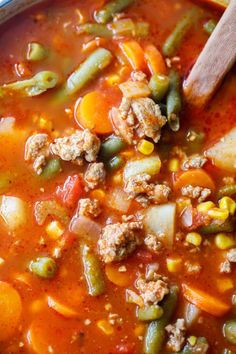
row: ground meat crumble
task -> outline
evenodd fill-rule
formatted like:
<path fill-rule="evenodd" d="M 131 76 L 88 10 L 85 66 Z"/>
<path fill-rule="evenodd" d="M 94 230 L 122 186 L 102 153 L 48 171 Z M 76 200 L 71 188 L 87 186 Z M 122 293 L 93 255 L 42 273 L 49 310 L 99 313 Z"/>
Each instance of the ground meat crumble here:
<path fill-rule="evenodd" d="M 151 202 L 155 204 L 162 204 L 167 202 L 170 194 L 171 190 L 168 186 L 164 184 L 160 184 L 150 183 L 151 177 L 149 174 L 143 173 L 129 178 L 124 187 L 124 191 L 129 194 L 129 198 L 135 198 L 141 205 L 146 206 Z"/>
<path fill-rule="evenodd" d="M 165 328 L 168 333 L 169 337 L 167 344 L 167 346 L 171 351 L 175 352 L 179 352 L 182 348 L 185 341 L 185 331 L 186 333 L 185 320 L 183 319 L 177 319 L 176 323 L 172 324 L 169 325 Z"/>
<path fill-rule="evenodd" d="M 145 236 L 144 243 L 149 250 L 155 253 L 159 251 L 162 247 L 162 243 L 159 241 L 159 237 L 157 235 L 149 234 Z"/>
<path fill-rule="evenodd" d="M 146 137 L 152 138 L 154 142 L 159 142 L 161 129 L 166 123 L 166 118 L 162 114 L 159 105 L 154 102 L 151 98 L 145 97 L 138 97 L 132 98 L 124 96 L 118 109 L 114 107 L 111 111 L 111 116 L 114 128 L 116 134 L 119 135 L 130 144 L 135 143 L 135 133 L 139 138 Z M 146 75 L 141 72 L 135 72 L 131 74 L 131 78 L 133 81 L 129 80 L 127 83 L 141 82 L 145 85 L 147 85 L 146 79 Z"/>
<path fill-rule="evenodd" d="M 100 147 L 100 140 L 97 136 L 92 133 L 87 129 L 83 131 L 76 130 L 75 133 L 65 137 L 56 139 L 50 144 L 50 148 L 53 154 L 59 156 L 62 160 L 69 161 L 73 162 L 79 165 L 83 165 L 83 158 L 88 162 L 93 162 L 96 160 Z"/>
<path fill-rule="evenodd" d="M 106 173 L 105 170 L 104 165 L 101 161 L 100 163 L 93 163 L 89 165 L 84 175 L 84 179 L 90 189 L 94 189 L 95 188 L 105 180 Z"/>
<path fill-rule="evenodd" d="M 95 217 L 95 218 L 99 216 L 101 212 L 101 208 L 100 207 L 99 202 L 97 199 L 83 198 L 79 200 L 78 207 L 78 211 L 79 215 L 85 216 L 88 217 Z"/>
<path fill-rule="evenodd" d="M 207 158 L 201 155 L 197 154 L 190 156 L 182 161 L 181 169 L 184 170 L 194 169 L 198 169 L 202 168 L 207 161 Z"/>
<path fill-rule="evenodd" d="M 47 158 L 49 155 L 49 136 L 46 134 L 41 133 L 39 134 L 35 134 L 29 137 L 26 142 L 25 147 L 25 160 L 28 161 L 33 162 L 33 168 L 35 172 L 39 175 L 41 174 L 46 163 Z"/>
<path fill-rule="evenodd" d="M 135 285 L 141 296 L 145 305 L 156 304 L 161 301 L 164 297 L 165 295 L 169 293 L 169 287 L 167 282 L 167 278 L 160 275 L 155 272 L 151 272 L 149 276 L 144 277 L 144 276 L 139 277 L 136 282 L 136 285 Z"/>
<path fill-rule="evenodd" d="M 123 223 L 119 223 L 107 225 L 103 228 L 102 233 L 98 242 L 98 247 L 99 253 L 105 263 L 109 263 L 115 261 L 119 261 L 126 258 L 130 254 L 136 249 L 140 242 L 139 237 L 139 232 L 144 227 L 142 222 L 133 221 L 131 222 Z"/>
<path fill-rule="evenodd" d="M 206 188 L 198 186 L 195 187 L 191 185 L 186 185 L 188 186 L 182 187 L 181 191 L 182 195 L 188 197 L 192 199 L 197 199 L 199 203 L 200 203 L 206 200 L 211 194 L 211 190 L 208 188 Z"/>

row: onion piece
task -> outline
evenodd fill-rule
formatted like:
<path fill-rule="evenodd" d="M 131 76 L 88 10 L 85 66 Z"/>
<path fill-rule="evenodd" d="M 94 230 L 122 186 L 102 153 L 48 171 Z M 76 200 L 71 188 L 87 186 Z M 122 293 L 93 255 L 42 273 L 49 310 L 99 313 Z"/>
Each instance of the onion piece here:
<path fill-rule="evenodd" d="M 168 203 L 163 205 L 153 206 L 148 208 L 145 213 L 144 220 L 144 225 L 147 233 L 151 233 L 157 236 L 157 237 L 166 247 L 171 248 L 173 244 L 174 240 L 175 229 L 176 219 L 176 203 Z"/>
<path fill-rule="evenodd" d="M 197 320 L 199 317 L 201 313 L 201 310 L 193 304 L 187 302 L 184 309 L 184 316 L 187 327 L 189 327 L 193 325 Z"/>
<path fill-rule="evenodd" d="M 43 225 L 46 219 L 49 215 L 54 216 L 60 220 L 63 224 L 67 224 L 69 222 L 69 218 L 65 209 L 59 204 L 54 200 L 48 200 L 46 201 L 40 201 L 35 203 L 34 209 L 34 213 L 36 221 L 38 225 Z"/>
<path fill-rule="evenodd" d="M 2 196 L 0 199 L 0 214 L 8 226 L 10 230 L 15 230 L 22 226 L 22 225 L 26 224 L 27 218 L 27 204 L 21 199 L 17 197 L 11 196 Z"/>
<path fill-rule="evenodd" d="M 81 215 L 79 216 L 76 214 L 72 219 L 69 226 L 70 231 L 82 238 L 91 239 L 91 240 L 95 240 L 100 237 L 101 230 L 101 226 L 96 222 L 87 217 Z"/>
<path fill-rule="evenodd" d="M 107 197 L 107 204 L 109 207 L 114 209 L 123 213 L 127 213 L 128 210 L 131 204 L 131 201 L 128 197 L 127 193 L 125 193 L 122 189 L 117 187 L 117 188 L 112 189 L 108 196 Z"/>

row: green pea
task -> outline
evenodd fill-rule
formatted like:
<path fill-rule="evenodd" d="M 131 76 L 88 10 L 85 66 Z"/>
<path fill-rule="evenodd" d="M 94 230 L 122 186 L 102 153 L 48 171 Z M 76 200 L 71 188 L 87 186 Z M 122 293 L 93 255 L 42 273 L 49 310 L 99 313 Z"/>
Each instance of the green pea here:
<path fill-rule="evenodd" d="M 39 277 L 47 279 L 53 278 L 55 275 L 57 270 L 57 266 L 55 260 L 49 257 L 38 257 L 35 261 L 31 261 L 29 267 L 29 268 L 31 272 Z"/>
<path fill-rule="evenodd" d="M 34 42 L 32 42 L 28 44 L 27 55 L 27 60 L 30 61 L 40 61 L 44 59 L 48 56 L 48 52 L 46 48 L 42 45 L 38 43 Z"/>

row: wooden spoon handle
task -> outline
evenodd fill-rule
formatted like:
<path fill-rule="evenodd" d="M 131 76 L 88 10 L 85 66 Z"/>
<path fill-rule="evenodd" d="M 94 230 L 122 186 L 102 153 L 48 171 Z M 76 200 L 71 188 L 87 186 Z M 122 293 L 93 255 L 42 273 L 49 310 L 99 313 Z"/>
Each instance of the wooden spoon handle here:
<path fill-rule="evenodd" d="M 236 59 L 236 0 L 231 0 L 229 5 L 211 36 L 197 60 L 183 86 L 185 98 L 187 102 L 196 106 L 204 106 L 210 99 L 220 84 L 224 77 L 233 65 Z"/>

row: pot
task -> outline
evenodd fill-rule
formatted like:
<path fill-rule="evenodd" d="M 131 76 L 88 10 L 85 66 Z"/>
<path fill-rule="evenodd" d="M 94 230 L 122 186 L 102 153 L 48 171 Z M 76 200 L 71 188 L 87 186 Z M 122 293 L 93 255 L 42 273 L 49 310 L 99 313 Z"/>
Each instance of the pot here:
<path fill-rule="evenodd" d="M 0 0 L 0 24 L 4 22 L 18 13 L 21 12 L 29 7 L 30 7 L 38 3 L 42 2 L 42 0 Z"/>

